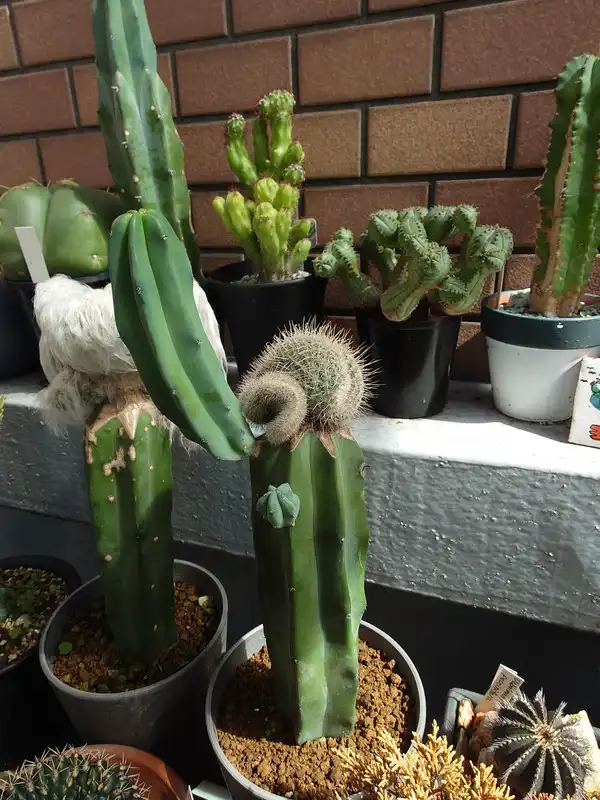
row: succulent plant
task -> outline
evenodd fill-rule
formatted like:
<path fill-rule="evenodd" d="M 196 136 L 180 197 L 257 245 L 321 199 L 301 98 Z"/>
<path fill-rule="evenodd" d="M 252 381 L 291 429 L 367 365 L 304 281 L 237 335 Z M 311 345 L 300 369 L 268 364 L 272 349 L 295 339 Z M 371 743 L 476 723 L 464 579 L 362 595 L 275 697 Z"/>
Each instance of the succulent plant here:
<path fill-rule="evenodd" d="M 502 780 L 528 800 L 543 792 L 550 793 L 558 800 L 568 797 L 574 800 L 581 800 L 585 797 L 584 783 L 589 767 L 590 746 L 581 729 L 579 719 L 564 714 L 565 703 L 561 703 L 555 711 L 548 712 L 543 692 L 539 690 L 532 701 L 521 691 L 509 702 L 504 704 L 497 710 L 488 712 L 481 723 L 478 735 L 488 745 L 480 752 L 480 760 L 493 761 Z"/>
<path fill-rule="evenodd" d="M 314 225 L 313 220 L 297 220 L 301 186 L 305 177 L 302 165 L 305 156 L 300 142 L 292 142 L 292 119 L 295 102 L 292 94 L 281 89 L 264 96 L 257 107 L 258 115 L 252 124 L 253 157 L 249 152 L 246 142 L 246 121 L 242 115 L 234 114 L 229 118 L 226 128 L 226 151 L 231 168 L 241 184 L 240 191 L 233 190 L 225 197 L 214 197 L 213 205 L 227 229 L 237 238 L 261 280 L 265 281 L 290 279 L 305 263 L 311 248 L 310 238 Z"/>
<path fill-rule="evenodd" d="M 0 800 L 39 800 L 43 798 L 50 800 L 149 800 L 149 790 L 126 763 L 112 759 L 103 755 L 101 749 L 97 753 L 81 752 L 74 750 L 66 750 L 62 752 L 48 752 L 32 763 L 26 763 L 16 771 L 4 773 L 0 778 Z"/>
<path fill-rule="evenodd" d="M 588 285 L 600 241 L 600 152 L 598 145 L 600 138 L 600 115 L 597 110 L 600 102 L 600 58 L 592 55 L 582 55 L 573 59 L 559 76 L 556 91 L 556 113 L 551 123 L 551 136 L 545 173 L 537 192 L 541 209 L 541 219 L 537 235 L 536 250 L 539 261 L 532 280 L 529 305 L 532 311 L 549 316 L 571 316 L 578 311 Z"/>
<path fill-rule="evenodd" d="M 72 181 L 60 181 L 48 187 L 32 181 L 10 189 L 0 198 L 0 272 L 4 277 L 15 280 L 30 280 L 29 272 L 14 227 L 31 226 L 35 229 L 50 275 L 63 274 L 77 278 L 94 275 L 106 271 L 108 267 L 108 243 L 111 224 L 125 209 L 118 198 L 108 192 L 79 185 Z"/>
<path fill-rule="evenodd" d="M 5 405 L 5 397 L 2 395 L 0 395 L 0 425 L 2 422 L 4 417 Z"/>
<path fill-rule="evenodd" d="M 336 232 L 320 256 L 315 259 L 315 272 L 323 277 L 332 277 L 338 273 L 357 307 L 380 307 L 386 318 L 398 322 L 408 319 L 423 301 L 451 315 L 460 315 L 470 310 L 480 296 L 488 278 L 503 268 L 512 250 L 512 235 L 507 229 L 493 226 L 477 226 L 477 211 L 473 207 L 464 205 L 455 207 L 411 208 L 402 211 L 382 210 L 372 215 L 357 252 L 354 246 L 352 232 L 343 228 Z M 453 260 L 447 247 L 441 243 L 458 235 L 462 237 L 459 255 Z M 371 263 L 380 271 L 380 284 L 359 267 L 359 254 L 364 265 Z"/>
<path fill-rule="evenodd" d="M 151 35 L 143 0 L 94 0 L 92 18 L 99 91 L 98 119 L 104 136 L 110 171 L 128 209 L 156 209 L 163 214 L 185 245 L 195 273 L 199 278 L 199 252 L 191 221 L 190 196 L 185 176 L 183 147 L 172 117 L 170 96 L 157 71 L 157 53 Z"/>
<path fill-rule="evenodd" d="M 331 327 L 307 325 L 279 334 L 255 363 L 241 384 L 239 395 L 244 415 L 254 424 L 265 426 L 250 460 L 252 491 L 252 514 L 262 616 L 280 708 L 286 714 L 298 744 L 316 738 L 347 736 L 353 731 L 358 681 L 358 630 L 365 607 L 364 580 L 369 535 L 364 499 L 363 454 L 348 432 L 348 424 L 359 411 L 368 392 L 369 377 L 362 358 L 343 335 Z"/>

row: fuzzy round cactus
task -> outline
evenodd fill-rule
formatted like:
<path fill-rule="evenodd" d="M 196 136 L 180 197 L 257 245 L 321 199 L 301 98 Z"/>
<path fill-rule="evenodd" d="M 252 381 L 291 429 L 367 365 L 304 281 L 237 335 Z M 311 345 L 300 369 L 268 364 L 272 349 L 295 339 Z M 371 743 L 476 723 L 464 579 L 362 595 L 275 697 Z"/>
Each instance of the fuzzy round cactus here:
<path fill-rule="evenodd" d="M 241 385 L 239 395 L 244 415 L 253 423 L 265 426 L 265 437 L 271 444 L 280 444 L 291 439 L 303 429 L 336 432 L 343 431 L 362 409 L 369 393 L 370 376 L 363 354 L 352 346 L 347 335 L 329 324 L 318 327 L 312 323 L 302 326 L 293 326 L 288 330 L 279 334 L 254 363 Z"/>
<path fill-rule="evenodd" d="M 4 800 L 39 800 L 43 798 L 50 800 L 146 800 L 150 797 L 148 789 L 133 772 L 130 766 L 125 763 L 104 756 L 100 750 L 96 753 L 84 753 L 74 750 L 61 752 L 49 752 L 32 763 L 27 763 L 14 772 L 4 773 L 0 781 L 0 797 Z"/>

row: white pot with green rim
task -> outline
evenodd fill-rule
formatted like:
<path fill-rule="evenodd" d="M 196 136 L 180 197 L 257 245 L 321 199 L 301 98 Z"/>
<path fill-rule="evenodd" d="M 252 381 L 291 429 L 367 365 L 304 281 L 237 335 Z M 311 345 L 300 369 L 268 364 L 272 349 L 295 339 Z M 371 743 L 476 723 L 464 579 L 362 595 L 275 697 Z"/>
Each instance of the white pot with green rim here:
<path fill-rule="evenodd" d="M 539 422 L 558 422 L 568 420 L 571 416 L 582 356 L 600 356 L 600 316 L 584 317 L 545 317 L 514 313 L 504 307 L 513 294 L 529 294 L 529 290 L 502 292 L 498 308 L 498 294 L 484 299 L 480 324 L 486 337 L 494 405 L 500 412 L 516 419 Z M 584 300 L 589 303 L 600 302 L 600 297 L 589 295 Z"/>

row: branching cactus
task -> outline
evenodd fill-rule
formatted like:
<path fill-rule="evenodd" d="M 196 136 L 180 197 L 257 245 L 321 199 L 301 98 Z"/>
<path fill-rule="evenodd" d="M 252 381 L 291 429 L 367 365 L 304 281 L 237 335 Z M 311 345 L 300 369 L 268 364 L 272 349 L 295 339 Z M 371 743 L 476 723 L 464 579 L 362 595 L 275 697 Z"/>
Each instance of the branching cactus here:
<path fill-rule="evenodd" d="M 225 197 L 216 197 L 212 203 L 224 225 L 238 240 L 262 281 L 282 280 L 290 278 L 304 265 L 310 251 L 313 220 L 297 220 L 300 197 L 300 189 L 305 177 L 302 165 L 305 156 L 301 143 L 292 141 L 292 121 L 295 101 L 293 95 L 287 91 L 277 90 L 264 97 L 258 104 L 257 115 L 252 125 L 253 157 L 249 152 L 246 140 L 246 122 L 243 116 L 234 113 L 227 122 L 226 135 L 226 147 L 229 163 L 240 184 L 240 191 L 232 191 Z"/>
<path fill-rule="evenodd" d="M 104 136 L 111 173 L 127 207 L 131 209 L 158 209 L 167 219 L 185 245 L 194 270 L 198 275 L 199 253 L 191 222 L 190 198 L 185 176 L 183 147 L 172 117 L 170 94 L 157 72 L 157 54 L 148 23 L 143 0 L 93 0 L 93 29 L 98 76 L 99 98 L 98 118 Z"/>
<path fill-rule="evenodd" d="M 544 315 L 567 317 L 577 313 L 587 289 L 600 241 L 600 94 L 600 57 L 584 55 L 573 59 L 559 76 L 556 92 L 557 112 L 551 124 L 551 137 L 545 173 L 537 191 L 541 208 L 541 221 L 538 229 L 536 250 L 539 262 L 533 277 L 530 296 L 530 310 Z"/>
<path fill-rule="evenodd" d="M 472 308 L 480 296 L 488 278 L 502 269 L 512 250 L 512 235 L 507 229 L 493 226 L 477 226 L 477 212 L 473 207 L 464 205 L 455 207 L 411 208 L 402 211 L 382 210 L 372 215 L 366 232 L 362 236 L 358 250 L 354 248 L 352 231 L 340 229 L 326 246 L 323 253 L 315 259 L 315 271 L 323 277 L 332 277 L 338 273 L 357 307 L 375 307 L 380 304 L 383 314 L 390 320 L 399 322 L 408 319 L 422 302 L 451 315 L 460 315 Z M 461 236 L 460 253 L 453 259 L 444 243 L 456 236 Z M 379 270 L 381 280 L 377 283 L 367 272 L 360 269 L 359 254 L 365 265 L 371 264 Z"/>
<path fill-rule="evenodd" d="M 304 326 L 279 335 L 265 350 L 241 384 L 239 397 L 245 415 L 251 422 L 265 427 L 250 461 L 252 492 L 252 514 L 262 616 L 280 708 L 287 716 L 298 743 L 318 738 L 347 736 L 353 731 L 358 681 L 358 630 L 365 607 L 364 580 L 369 534 L 365 508 L 362 452 L 348 431 L 348 423 L 360 410 L 368 392 L 368 375 L 362 358 L 343 336 L 329 327 Z"/>

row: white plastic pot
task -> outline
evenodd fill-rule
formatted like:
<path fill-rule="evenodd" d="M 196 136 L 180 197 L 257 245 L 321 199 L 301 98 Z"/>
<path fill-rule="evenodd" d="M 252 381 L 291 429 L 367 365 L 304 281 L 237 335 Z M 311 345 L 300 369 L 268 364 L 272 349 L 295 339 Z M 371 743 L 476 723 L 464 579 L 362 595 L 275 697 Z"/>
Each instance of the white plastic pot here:
<path fill-rule="evenodd" d="M 496 308 L 497 294 L 484 301 L 482 312 L 482 328 L 486 336 L 494 405 L 501 412 L 516 419 L 539 422 L 556 422 L 568 420 L 572 415 L 574 397 L 579 375 L 581 357 L 586 356 L 600 356 L 600 317 L 580 318 L 545 318 L 512 313 L 502 308 Z M 504 292 L 500 303 L 507 302 L 511 294 L 523 292 Z"/>

